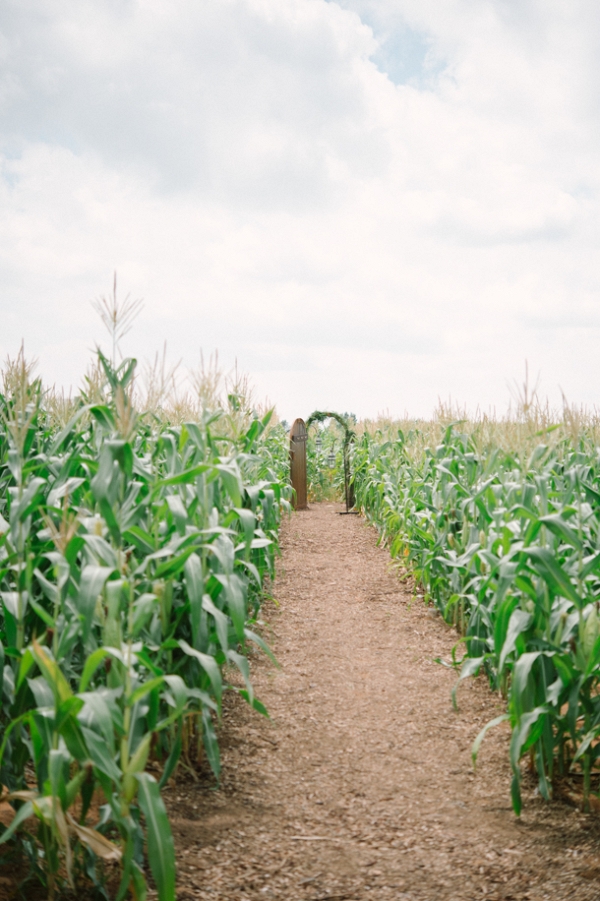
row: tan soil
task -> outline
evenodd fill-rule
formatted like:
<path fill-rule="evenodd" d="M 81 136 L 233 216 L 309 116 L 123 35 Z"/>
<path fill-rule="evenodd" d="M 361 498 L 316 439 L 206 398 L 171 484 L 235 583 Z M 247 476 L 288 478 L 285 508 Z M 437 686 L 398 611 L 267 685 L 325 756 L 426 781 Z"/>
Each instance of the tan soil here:
<path fill-rule="evenodd" d="M 177 848 L 179 899 L 315 901 L 401 899 L 416 901 L 460 901 L 480 898 L 597 901 L 600 897 L 599 820 L 556 802 L 545 804 L 527 784 L 523 816 L 515 818 L 509 799 L 508 730 L 504 726 L 488 733 L 475 775 L 470 760 L 471 744 L 483 725 L 504 709 L 483 678 L 461 685 L 457 713 L 449 700 L 456 673 L 433 662 L 438 657 L 448 660 L 457 637 L 436 613 L 415 598 L 390 567 L 387 551 L 376 546 L 376 531 L 357 516 L 338 516 L 339 506 L 323 504 L 293 516 L 282 532 L 283 557 L 274 593 L 279 606 L 267 605 L 267 636 L 282 667 L 278 670 L 264 657 L 253 664 L 255 690 L 271 714 L 267 721 L 231 695 L 222 726 L 223 780 L 217 792 L 206 775 L 197 783 L 181 776 L 166 794 Z"/>

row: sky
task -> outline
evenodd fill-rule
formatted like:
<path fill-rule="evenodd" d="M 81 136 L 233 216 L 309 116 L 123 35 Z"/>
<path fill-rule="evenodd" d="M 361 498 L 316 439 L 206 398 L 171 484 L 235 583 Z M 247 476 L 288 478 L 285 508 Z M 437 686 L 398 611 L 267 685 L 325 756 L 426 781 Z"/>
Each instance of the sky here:
<path fill-rule="evenodd" d="M 190 368 L 216 349 L 224 369 L 236 364 L 287 421 L 323 408 L 373 418 L 380 413 L 430 417 L 439 401 L 503 413 L 527 366 L 551 401 L 600 406 L 600 5 L 594 0 L 86 0 L 1 0 L 0 25 L 0 357 L 15 356 L 22 341 L 46 383 L 76 390 L 96 345 L 109 346 L 92 301 L 110 293 L 115 270 L 120 297 L 144 298 L 143 310 L 121 347 L 123 354 L 150 359 L 166 340 L 168 358 Z"/>

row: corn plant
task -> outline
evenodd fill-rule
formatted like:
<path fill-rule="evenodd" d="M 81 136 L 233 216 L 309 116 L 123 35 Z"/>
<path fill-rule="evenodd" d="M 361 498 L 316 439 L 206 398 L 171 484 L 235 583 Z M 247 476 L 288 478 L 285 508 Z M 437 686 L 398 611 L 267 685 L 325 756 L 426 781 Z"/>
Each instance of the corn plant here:
<path fill-rule="evenodd" d="M 161 901 L 175 898 L 174 848 L 160 791 L 180 761 L 189 766 L 202 749 L 217 779 L 221 768 L 216 731 L 224 689 L 236 690 L 259 712 L 267 712 L 253 693 L 247 656 L 248 642 L 270 652 L 252 625 L 257 617 L 265 578 L 273 576 L 280 515 L 289 505 L 281 430 L 269 429 L 270 415 L 249 417 L 249 425 L 232 436 L 223 411 L 203 411 L 198 420 L 174 426 L 134 409 L 132 388 L 136 360 L 116 364 L 98 353 L 103 378 L 92 402 L 78 401 L 69 421 L 59 430 L 44 407 L 42 392 L 21 355 L 5 379 L 0 437 L 0 700 L 0 782 L 16 813 L 0 840 L 15 844 L 29 857 L 32 875 L 44 881 L 51 899 L 63 885 L 92 885 L 107 898 L 106 875 L 112 877 L 115 899 L 147 897 L 143 845 Z M 245 688 L 234 689 L 223 678 L 228 666 L 240 671 Z M 94 797 L 101 799 L 97 821 L 89 822 Z"/>
<path fill-rule="evenodd" d="M 307 480 L 308 492 L 310 500 L 319 501 L 331 500 L 339 496 L 338 488 L 334 483 L 336 476 L 340 470 L 342 462 L 342 440 L 338 431 L 330 426 L 318 426 L 308 430 L 307 449 Z"/>
<path fill-rule="evenodd" d="M 481 442 L 476 430 L 468 432 L 459 422 L 448 426 L 437 446 L 423 445 L 419 427 L 394 435 L 364 433 L 353 454 L 357 502 L 377 526 L 392 555 L 404 561 L 446 619 L 458 627 L 466 650 L 460 680 L 484 669 L 494 687 L 507 697 L 507 713 L 489 724 L 474 744 L 474 761 L 487 728 L 508 719 L 512 729 L 510 756 L 513 773 L 512 798 L 515 812 L 521 812 L 521 758 L 528 753 L 538 775 L 540 792 L 548 799 L 555 780 L 568 771 L 582 773 L 584 804 L 589 804 L 592 771 L 600 766 L 600 492 L 597 450 L 593 433 L 582 432 L 575 440 L 551 425 L 515 450 Z"/>
<path fill-rule="evenodd" d="M 343 495 L 348 509 L 354 506 L 354 501 L 350 476 L 350 446 L 355 437 L 352 426 L 356 424 L 356 417 L 352 414 L 339 414 L 332 412 L 314 411 L 306 422 L 308 433 L 307 458 L 307 475 L 309 498 L 316 500 L 331 500 Z"/>

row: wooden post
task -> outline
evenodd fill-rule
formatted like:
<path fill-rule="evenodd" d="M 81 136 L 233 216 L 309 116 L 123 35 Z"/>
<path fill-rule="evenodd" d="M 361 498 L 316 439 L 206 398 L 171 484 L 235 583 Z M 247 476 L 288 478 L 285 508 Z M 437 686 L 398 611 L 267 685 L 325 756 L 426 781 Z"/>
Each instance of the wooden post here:
<path fill-rule="evenodd" d="M 303 510 L 308 509 L 307 498 L 307 482 L 306 453 L 307 431 L 305 423 L 302 419 L 296 419 L 290 431 L 290 466 L 291 482 L 295 492 L 294 503 L 295 510 Z"/>

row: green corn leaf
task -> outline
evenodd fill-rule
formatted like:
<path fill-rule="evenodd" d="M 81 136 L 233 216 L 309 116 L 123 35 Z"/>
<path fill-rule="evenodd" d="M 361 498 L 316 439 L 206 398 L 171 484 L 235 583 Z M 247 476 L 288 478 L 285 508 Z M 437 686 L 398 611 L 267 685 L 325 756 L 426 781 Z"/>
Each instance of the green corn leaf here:
<path fill-rule="evenodd" d="M 102 692 L 85 692 L 79 695 L 80 699 L 84 702 L 84 707 L 80 713 L 79 718 L 81 723 L 89 727 L 91 718 L 92 722 L 100 731 L 110 753 L 114 755 L 115 751 L 115 727 L 109 706 Z"/>
<path fill-rule="evenodd" d="M 212 656 L 200 652 L 193 648 L 184 640 L 180 638 L 179 646 L 187 655 L 196 658 L 209 677 L 214 695 L 220 711 L 221 706 L 222 692 L 222 682 L 221 673 L 218 664 Z"/>
<path fill-rule="evenodd" d="M 494 627 L 494 648 L 497 655 L 506 640 L 506 634 L 512 613 L 518 603 L 518 598 L 514 595 L 509 595 L 497 604 L 496 611 L 496 621 Z M 501 672 L 502 667 L 500 664 L 498 668 Z"/>
<path fill-rule="evenodd" d="M 115 495 L 115 491 L 119 474 L 118 465 L 106 445 L 104 445 L 100 453 L 97 472 L 91 480 L 90 485 L 93 495 L 98 502 L 105 501 L 110 501 L 111 496 Z"/>
<path fill-rule="evenodd" d="M 91 414 L 98 423 L 109 432 L 112 432 L 115 428 L 115 422 L 113 414 L 109 407 L 104 405 L 97 405 L 89 408 Z"/>
<path fill-rule="evenodd" d="M 229 628 L 228 617 L 215 605 L 209 595 L 205 594 L 203 597 L 202 604 L 203 609 L 213 617 L 215 622 L 215 626 L 220 646 L 226 655 L 229 648 L 228 634 Z"/>
<path fill-rule="evenodd" d="M 200 464 L 186 471 L 161 480 L 158 484 L 160 486 L 167 486 L 185 484 L 195 482 L 198 477 L 208 471 L 214 471 L 215 467 L 211 464 Z"/>
<path fill-rule="evenodd" d="M 140 773 L 135 775 L 139 785 L 138 794 L 138 803 L 144 815 L 145 821 L 148 851 L 148 858 L 153 877 L 158 891 L 159 901 L 175 901 L 175 850 L 169 822 L 164 804 L 161 797 L 158 785 L 151 775 L 147 773 Z"/>
<path fill-rule="evenodd" d="M 128 763 L 125 771 L 125 775 L 134 775 L 139 773 L 144 770 L 148 759 L 152 737 L 152 733 L 147 733 L 139 743 L 134 753 L 131 757 Z"/>
<path fill-rule="evenodd" d="M 83 700 L 76 696 L 71 696 L 57 706 L 54 723 L 54 727 L 57 732 L 61 732 L 64 724 L 67 720 L 76 718 L 84 704 Z"/>
<path fill-rule="evenodd" d="M 513 611 L 510 617 L 505 640 L 502 646 L 498 666 L 499 672 L 502 672 L 508 655 L 516 649 L 519 637 L 529 629 L 533 619 L 532 615 L 516 607 Z"/>
<path fill-rule="evenodd" d="M 592 573 L 597 573 L 600 569 L 600 553 L 596 553 L 584 558 L 583 565 L 580 576 L 582 580 Z"/>
<path fill-rule="evenodd" d="M 89 564 L 84 567 L 81 576 L 77 601 L 77 606 L 83 621 L 83 635 L 84 643 L 88 639 L 91 628 L 97 600 L 102 591 L 107 580 L 114 570 L 110 567 Z"/>
<path fill-rule="evenodd" d="M 546 691 L 546 701 L 551 704 L 557 706 L 560 702 L 560 698 L 564 688 L 564 684 L 559 676 L 551 685 L 549 685 Z"/>
<path fill-rule="evenodd" d="M 530 578 L 524 575 L 516 575 L 514 579 L 515 586 L 535 602 L 537 599 L 537 594 L 536 589 Z"/>
<path fill-rule="evenodd" d="M 95 767 L 110 779 L 117 784 L 120 784 L 121 773 L 105 741 L 94 731 L 82 725 L 81 731 L 85 741 L 89 756 Z"/>
<path fill-rule="evenodd" d="M 164 766 L 162 775 L 158 785 L 160 790 L 166 785 L 178 762 L 182 751 L 182 722 L 180 718 L 177 723 L 177 730 L 175 739 L 172 743 L 170 753 Z"/>
<path fill-rule="evenodd" d="M 51 614 L 46 611 L 43 607 L 31 598 L 29 598 L 29 604 L 35 612 L 45 624 L 49 628 L 55 628 L 55 622 Z"/>
<path fill-rule="evenodd" d="M 137 525 L 130 525 L 128 529 L 123 532 L 123 539 L 127 542 L 134 545 L 143 554 L 148 554 L 153 553 L 156 549 L 153 537 L 147 532 Z"/>
<path fill-rule="evenodd" d="M 35 665 L 36 661 L 31 648 L 27 648 L 20 658 L 20 661 L 16 686 L 18 690 L 27 677 L 33 666 Z"/>
<path fill-rule="evenodd" d="M 203 592 L 204 586 L 201 561 L 197 553 L 192 553 L 186 561 L 184 567 L 186 591 L 190 605 L 190 616 L 192 632 L 192 642 L 194 647 L 198 647 L 200 642 L 201 620 Z"/>
<path fill-rule="evenodd" d="M 50 708 L 54 706 L 54 694 L 51 687 L 43 676 L 32 679 L 27 679 L 27 683 L 33 695 L 36 704 L 38 708 Z"/>
<path fill-rule="evenodd" d="M 457 691 L 460 684 L 466 678 L 477 675 L 485 659 L 485 655 L 478 657 L 466 657 L 463 661 L 460 675 L 452 690 L 451 694 L 453 706 L 456 711 L 458 709 L 457 702 Z"/>
<path fill-rule="evenodd" d="M 122 389 L 126 389 L 133 378 L 137 364 L 137 360 L 134 358 L 130 358 L 123 360 L 117 371 L 117 377 L 120 377 L 118 384 Z"/>
<path fill-rule="evenodd" d="M 243 447 L 246 452 L 250 452 L 255 442 L 263 432 L 266 426 L 264 422 L 259 419 L 254 419 L 246 433 L 242 439 L 243 443 Z"/>
<path fill-rule="evenodd" d="M 87 405 L 82 405 L 71 418 L 66 425 L 56 436 L 53 440 L 48 450 L 48 456 L 51 457 L 55 455 L 59 451 L 66 440 L 72 433 L 75 426 L 80 420 L 91 408 Z"/>
<path fill-rule="evenodd" d="M 597 726 L 584 735 L 574 756 L 573 757 L 573 761 L 580 760 L 586 753 L 594 741 L 596 741 L 600 732 L 600 727 Z"/>
<path fill-rule="evenodd" d="M 0 836 L 0 844 L 2 844 L 11 838 L 15 833 L 23 822 L 34 814 L 33 802 L 28 801 L 23 804 L 15 815 L 10 824 Z"/>
<path fill-rule="evenodd" d="M 203 734 L 203 741 L 208 760 L 216 779 L 219 780 L 221 767 L 219 747 L 209 710 L 204 709 L 202 712 Z"/>
<path fill-rule="evenodd" d="M 233 623 L 237 638 L 242 645 L 244 641 L 244 629 L 247 617 L 246 601 L 245 594 L 244 585 L 239 576 L 233 574 L 229 576 L 220 576 L 219 579 L 224 586 L 227 605 L 229 614 Z"/>
<path fill-rule="evenodd" d="M 516 711 L 519 715 L 526 709 L 527 695 L 532 667 L 541 654 L 540 651 L 523 653 L 516 663 L 513 672 L 510 696 L 511 702 L 514 706 Z"/>
<path fill-rule="evenodd" d="M 22 523 L 26 519 L 39 503 L 41 491 L 47 481 L 40 477 L 34 477 L 28 484 L 19 501 L 16 511 L 15 520 Z M 13 520 L 13 512 L 11 508 L 11 523 Z"/>
<path fill-rule="evenodd" d="M 169 559 L 157 566 L 153 577 L 157 579 L 166 578 L 173 578 L 183 571 L 188 558 L 194 553 L 195 547 L 188 547 L 184 552 Z"/>
<path fill-rule="evenodd" d="M 558 595 L 566 598 L 574 602 L 578 608 L 581 608 L 585 602 L 578 594 L 571 581 L 568 575 L 556 560 L 552 553 L 546 548 L 527 548 L 527 552 L 530 558 L 538 564 L 538 568 L 540 573 L 554 593 Z"/>
<path fill-rule="evenodd" d="M 120 527 L 110 502 L 105 498 L 99 499 L 99 505 L 100 511 L 105 521 L 114 542 L 119 546 L 121 542 L 121 536 Z"/>
<path fill-rule="evenodd" d="M 119 439 L 113 439 L 106 442 L 105 446 L 110 452 L 122 471 L 129 480 L 133 474 L 134 458 L 133 451 L 129 442 Z"/>
<path fill-rule="evenodd" d="M 110 655 L 110 651 L 105 648 L 98 648 L 86 660 L 80 680 L 79 687 L 79 692 L 85 692 L 98 666 Z"/>
<path fill-rule="evenodd" d="M 540 522 L 544 524 L 547 528 L 574 548 L 578 550 L 582 549 L 582 542 L 576 533 L 569 525 L 561 514 L 554 514 L 547 516 L 541 517 Z"/>
<path fill-rule="evenodd" d="M 591 646 L 587 660 L 587 663 L 585 668 L 584 675 L 586 677 L 590 676 L 594 672 L 600 664 L 600 635 L 598 635 Z"/>
<path fill-rule="evenodd" d="M 488 722 L 479 733 L 474 742 L 473 742 L 471 754 L 473 767 L 475 768 L 480 747 L 488 731 L 503 722 L 509 721 L 511 717 L 507 714 L 503 714 Z"/>
<path fill-rule="evenodd" d="M 152 679 L 138 686 L 125 701 L 128 706 L 132 706 L 144 697 L 150 692 L 159 686 L 162 685 L 165 680 L 165 676 L 161 676 Z"/>
<path fill-rule="evenodd" d="M 55 749 L 51 749 L 49 753 L 48 762 L 48 771 L 52 795 L 60 799 L 61 805 L 64 811 L 67 806 L 67 785 L 68 769 L 70 761 L 69 755 L 61 750 Z"/>
<path fill-rule="evenodd" d="M 45 595 L 52 604 L 56 604 L 59 599 L 60 593 L 58 588 L 54 583 L 49 581 L 40 571 L 37 567 L 34 571 L 36 578 Z"/>
<path fill-rule="evenodd" d="M 242 484 L 239 471 L 235 465 L 231 464 L 218 464 L 217 468 L 224 486 L 234 506 L 238 508 L 242 506 Z"/>
<path fill-rule="evenodd" d="M 156 594 L 152 593 L 143 593 L 134 603 L 133 607 L 134 613 L 132 631 L 134 639 L 143 630 L 154 613 L 158 608 L 159 600 Z"/>
<path fill-rule="evenodd" d="M 590 610 L 584 624 L 582 640 L 582 649 L 587 660 L 589 658 L 600 635 L 600 618 L 594 605 Z"/>
<path fill-rule="evenodd" d="M 187 704 L 188 698 L 187 689 L 183 680 L 179 675 L 165 675 L 163 678 L 164 682 L 169 686 L 173 699 L 174 699 L 176 711 L 178 716 L 183 712 Z"/>
<path fill-rule="evenodd" d="M 250 561 L 240 560 L 240 566 L 247 570 L 250 574 L 256 586 L 260 589 L 262 585 L 262 580 L 259 572 L 255 564 Z"/>
<path fill-rule="evenodd" d="M 188 520 L 188 513 L 180 496 L 172 494 L 166 497 L 167 504 L 172 515 L 177 529 L 181 535 L 185 535 L 185 530 Z"/>
<path fill-rule="evenodd" d="M 239 519 L 242 529 L 246 546 L 250 546 L 254 536 L 254 531 L 256 527 L 256 518 L 254 513 L 250 510 L 242 508 L 236 508 L 234 512 Z"/>
<path fill-rule="evenodd" d="M 219 534 L 210 546 L 210 549 L 219 562 L 222 571 L 222 575 L 218 575 L 221 580 L 225 579 L 233 573 L 235 558 L 235 550 L 233 542 L 229 536 L 224 534 Z"/>
<path fill-rule="evenodd" d="M 157 666 L 155 661 L 151 657 L 149 651 L 145 648 L 140 649 L 142 650 L 135 651 L 135 655 L 139 662 L 144 666 L 155 676 L 163 675 L 164 671 L 160 666 Z"/>
<path fill-rule="evenodd" d="M 51 657 L 46 649 L 39 645 L 34 638 L 32 645 L 32 653 L 43 675 L 51 687 L 55 698 L 56 707 L 73 696 L 69 685 L 55 660 Z"/>
<path fill-rule="evenodd" d="M 73 758 L 82 764 L 88 761 L 90 757 L 83 733 L 79 723 L 73 716 L 67 716 L 61 724 L 60 734 Z M 48 736 L 47 746 L 51 741 L 51 735 Z"/>
<path fill-rule="evenodd" d="M 544 717 L 547 716 L 547 707 L 540 706 L 522 715 L 513 730 L 510 747 L 510 759 L 513 770 L 516 774 L 519 768 L 519 763 L 523 754 L 537 741 L 540 736 L 544 723 Z"/>
<path fill-rule="evenodd" d="M 258 698 L 254 697 L 251 698 L 249 692 L 244 689 L 240 689 L 238 693 L 242 697 L 248 702 L 250 706 L 262 715 L 270 719 L 267 708 L 265 706 Z"/>
<path fill-rule="evenodd" d="M 264 639 L 253 631 L 245 627 L 244 633 L 246 638 L 258 646 L 269 658 L 276 667 L 279 667 L 278 662 L 273 653 Z"/>
<path fill-rule="evenodd" d="M 16 621 L 19 617 L 19 604 L 20 596 L 19 592 L 13 591 L 4 591 L 0 593 L 4 607 L 7 613 L 9 613 Z"/>
<path fill-rule="evenodd" d="M 89 778 L 88 768 L 82 766 L 67 783 L 65 793 L 65 802 L 62 808 L 66 811 L 73 805 L 84 784 Z"/>
<path fill-rule="evenodd" d="M 82 536 L 86 546 L 90 548 L 100 565 L 105 565 L 115 570 L 118 566 L 118 560 L 117 555 L 114 549 L 103 537 L 92 534 Z"/>
<path fill-rule="evenodd" d="M 522 800 L 520 790 L 520 774 L 516 773 L 513 776 L 511 783 L 511 796 L 513 809 L 516 816 L 520 816 L 522 809 Z"/>
<path fill-rule="evenodd" d="M 235 651 L 229 650 L 226 657 L 237 667 L 244 680 L 249 697 L 249 703 L 253 705 L 254 695 L 253 688 L 251 683 L 249 665 L 247 658 Z"/>
<path fill-rule="evenodd" d="M 69 496 L 78 489 L 81 485 L 85 484 L 85 479 L 81 477 L 74 477 L 72 476 L 63 481 L 55 483 L 48 495 L 47 502 L 47 506 L 56 508 L 58 501 Z"/>
<path fill-rule="evenodd" d="M 590 486 L 584 483 L 582 486 L 583 489 L 589 502 L 596 508 L 600 507 L 600 492 L 599 492 Z"/>

